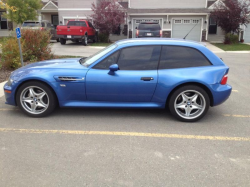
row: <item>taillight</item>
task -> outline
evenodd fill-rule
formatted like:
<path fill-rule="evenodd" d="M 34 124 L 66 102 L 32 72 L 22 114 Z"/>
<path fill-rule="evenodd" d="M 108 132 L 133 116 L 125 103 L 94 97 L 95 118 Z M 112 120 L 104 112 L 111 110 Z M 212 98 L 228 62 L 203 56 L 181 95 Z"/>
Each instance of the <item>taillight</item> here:
<path fill-rule="evenodd" d="M 136 31 L 136 36 L 139 36 L 139 30 Z"/>
<path fill-rule="evenodd" d="M 40 27 L 40 30 L 44 30 L 44 28 L 42 27 Z"/>
<path fill-rule="evenodd" d="M 228 78 L 228 74 L 227 74 L 225 75 L 224 75 L 222 79 L 220 84 L 222 85 L 226 85 L 227 83 Z"/>
<path fill-rule="evenodd" d="M 160 30 L 160 37 L 162 37 L 162 30 Z"/>
<path fill-rule="evenodd" d="M 79 31 L 82 32 L 82 30 Z"/>

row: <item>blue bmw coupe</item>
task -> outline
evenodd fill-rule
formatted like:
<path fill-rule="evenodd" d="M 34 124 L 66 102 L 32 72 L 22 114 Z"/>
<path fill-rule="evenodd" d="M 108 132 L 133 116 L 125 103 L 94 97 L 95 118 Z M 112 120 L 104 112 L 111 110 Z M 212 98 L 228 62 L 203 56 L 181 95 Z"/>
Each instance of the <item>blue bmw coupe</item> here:
<path fill-rule="evenodd" d="M 53 112 L 57 105 L 61 107 L 106 107 L 129 108 L 168 108 L 173 116 L 182 121 L 191 122 L 201 119 L 207 112 L 210 106 L 215 106 L 221 104 L 229 98 L 232 88 L 227 83 L 229 68 L 214 54 L 202 44 L 190 41 L 169 39 L 152 39 L 132 39 L 119 41 L 109 46 L 97 53 L 87 58 L 77 59 L 63 59 L 43 61 L 27 65 L 13 72 L 4 87 L 6 100 L 6 104 L 17 106 L 26 114 L 33 117 L 43 117 Z"/>

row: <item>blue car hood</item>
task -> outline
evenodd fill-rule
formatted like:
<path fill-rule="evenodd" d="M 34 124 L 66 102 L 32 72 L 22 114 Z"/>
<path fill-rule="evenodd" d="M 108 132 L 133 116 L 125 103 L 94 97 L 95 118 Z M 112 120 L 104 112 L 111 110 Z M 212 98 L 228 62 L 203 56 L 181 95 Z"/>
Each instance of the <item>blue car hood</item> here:
<path fill-rule="evenodd" d="M 18 69 L 19 70 L 23 70 L 33 68 L 40 68 L 42 69 L 47 68 L 52 69 L 50 68 L 63 69 L 74 69 L 85 68 L 83 69 L 87 68 L 83 66 L 79 63 L 80 58 L 69 58 L 67 59 L 56 59 L 43 61 L 30 64 L 27 65 L 23 67 Z"/>
<path fill-rule="evenodd" d="M 74 73 L 81 72 L 83 76 L 86 72 L 87 72 L 88 68 L 80 64 L 79 61 L 80 58 L 72 58 L 68 59 L 58 59 L 43 61 L 35 63 L 29 64 L 25 66 L 18 69 L 11 74 L 12 79 L 17 81 L 23 78 L 28 77 L 42 77 L 48 75 L 54 76 L 55 75 L 63 75 L 66 73 L 73 74 L 74 71 Z"/>

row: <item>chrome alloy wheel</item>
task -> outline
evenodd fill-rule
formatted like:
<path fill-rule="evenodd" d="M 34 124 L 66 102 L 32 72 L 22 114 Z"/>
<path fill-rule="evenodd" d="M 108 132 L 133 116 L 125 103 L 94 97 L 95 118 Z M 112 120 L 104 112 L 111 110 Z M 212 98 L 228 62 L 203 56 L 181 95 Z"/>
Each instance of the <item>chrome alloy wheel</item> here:
<path fill-rule="evenodd" d="M 49 99 L 48 95 L 42 88 L 35 86 L 31 86 L 26 88 L 21 92 L 20 97 L 20 102 L 22 106 L 28 113 L 35 114 L 40 114 L 46 111 L 49 105 Z"/>
<path fill-rule="evenodd" d="M 200 92 L 193 90 L 188 90 L 181 93 L 176 97 L 174 105 L 175 110 L 177 114 L 181 117 L 185 119 L 194 119 L 200 116 L 204 111 L 206 107 L 206 102 L 204 97 Z"/>

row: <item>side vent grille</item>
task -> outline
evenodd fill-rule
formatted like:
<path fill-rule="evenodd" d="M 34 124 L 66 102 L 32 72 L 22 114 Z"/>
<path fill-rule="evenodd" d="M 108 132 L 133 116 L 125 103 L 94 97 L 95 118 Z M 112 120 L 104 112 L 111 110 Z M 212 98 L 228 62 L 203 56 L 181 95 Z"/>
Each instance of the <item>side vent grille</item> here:
<path fill-rule="evenodd" d="M 58 77 L 59 80 L 64 81 L 84 81 L 84 78 L 82 77 Z"/>

